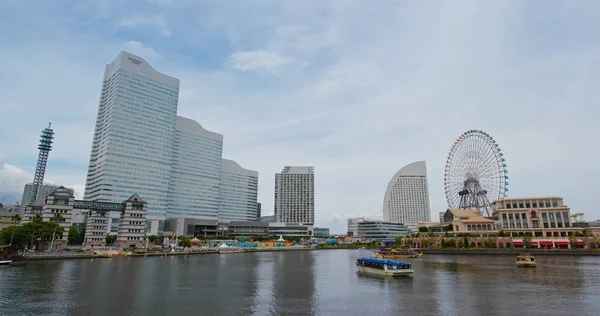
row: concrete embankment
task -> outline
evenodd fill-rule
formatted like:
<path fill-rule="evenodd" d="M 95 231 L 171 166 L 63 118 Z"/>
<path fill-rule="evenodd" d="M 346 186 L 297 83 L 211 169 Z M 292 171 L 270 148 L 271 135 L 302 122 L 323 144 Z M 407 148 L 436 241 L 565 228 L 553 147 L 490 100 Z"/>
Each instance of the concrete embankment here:
<path fill-rule="evenodd" d="M 574 249 L 559 249 L 555 250 L 543 249 L 511 249 L 513 250 L 505 249 L 415 249 L 426 254 L 462 255 L 517 255 L 520 253 L 529 253 L 533 255 L 555 255 L 578 256 L 600 256 L 600 250 L 596 250 L 582 249 L 578 250 Z"/>
<path fill-rule="evenodd" d="M 321 250 L 316 248 L 290 247 L 283 248 L 267 247 L 262 248 L 247 248 L 237 252 L 229 250 L 209 249 L 201 251 L 177 252 L 158 252 L 140 253 L 118 254 L 114 251 L 106 252 L 99 251 L 93 255 L 90 253 L 66 252 L 58 253 L 30 253 L 25 256 L 29 260 L 54 260 L 77 259 L 96 259 L 111 258 L 118 259 L 132 257 L 161 257 L 197 255 L 208 254 L 217 254 L 258 252 L 292 251 L 302 251 Z"/>

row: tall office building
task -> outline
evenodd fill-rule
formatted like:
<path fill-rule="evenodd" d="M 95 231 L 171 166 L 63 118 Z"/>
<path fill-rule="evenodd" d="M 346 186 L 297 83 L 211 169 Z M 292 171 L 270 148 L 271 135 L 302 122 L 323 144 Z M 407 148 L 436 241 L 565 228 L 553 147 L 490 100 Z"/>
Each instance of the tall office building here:
<path fill-rule="evenodd" d="M 43 200 L 61 186 L 58 185 L 46 184 L 39 185 L 36 194 L 38 198 L 36 200 Z M 32 198 L 35 184 L 29 183 L 24 186 L 24 189 L 21 204 L 23 206 L 27 206 L 31 204 L 36 201 Z M 65 189 L 74 197 L 74 190 L 70 188 Z"/>
<path fill-rule="evenodd" d="M 220 190 L 223 135 L 208 131 L 195 121 L 177 115 L 172 158 L 172 167 L 170 176 L 167 213 L 167 218 L 181 218 L 208 219 L 217 220 L 220 206 Z M 152 204 L 148 204 L 149 209 Z"/>
<path fill-rule="evenodd" d="M 275 174 L 275 190 L 274 213 L 276 222 L 295 224 L 314 225 L 314 167 L 302 166 L 286 166 L 281 173 Z"/>
<path fill-rule="evenodd" d="M 163 233 L 165 220 L 169 218 L 207 220 L 219 220 L 220 212 L 231 218 L 240 212 L 256 214 L 256 172 L 238 168 L 222 168 L 223 135 L 208 131 L 196 121 L 177 115 L 179 88 L 179 80 L 156 71 L 144 59 L 122 51 L 111 64 L 106 65 L 88 171 L 84 199 L 89 200 L 120 203 L 136 193 L 144 198 L 147 205 L 146 229 L 152 236 Z M 244 201 L 237 193 L 239 177 L 244 179 L 246 194 Z M 220 191 L 224 182 L 225 192 Z"/>
<path fill-rule="evenodd" d="M 383 212 L 383 220 L 389 222 L 400 223 L 413 226 L 419 222 L 430 222 L 430 206 L 429 202 L 427 178 L 425 161 L 420 161 L 408 165 L 399 170 L 392 178 L 388 184 L 384 199 Z"/>
<path fill-rule="evenodd" d="M 121 202 L 128 199 L 134 193 L 144 197 L 148 205 L 147 218 L 151 225 L 149 232 L 157 234 L 159 222 L 165 218 L 167 210 L 173 146 L 180 80 L 155 71 L 144 59 L 122 51 L 111 64 L 106 65 L 102 87 L 84 195 L 84 199 L 111 202 Z"/>
<path fill-rule="evenodd" d="M 256 219 L 259 220 L 261 218 L 262 214 L 262 207 L 261 203 L 257 203 L 257 208 Z"/>
<path fill-rule="evenodd" d="M 256 220 L 257 210 L 258 176 L 258 172 L 242 168 L 237 162 L 226 159 L 222 159 L 222 164 L 220 188 L 221 202 L 219 212 L 219 222 L 227 223 L 233 221 L 247 221 Z"/>

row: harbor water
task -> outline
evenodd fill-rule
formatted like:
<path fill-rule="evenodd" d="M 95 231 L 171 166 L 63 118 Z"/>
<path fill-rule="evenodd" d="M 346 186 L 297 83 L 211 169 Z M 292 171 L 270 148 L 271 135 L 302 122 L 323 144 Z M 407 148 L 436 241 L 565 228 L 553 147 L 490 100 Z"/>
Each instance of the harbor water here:
<path fill-rule="evenodd" d="M 354 250 L 319 250 L 206 255 L 121 259 L 31 261 L 23 267 L 0 267 L 0 315 L 512 315 L 598 315 L 600 308 L 600 257 L 537 256 L 538 267 L 529 269 L 515 268 L 513 255 L 425 255 L 421 258 L 405 260 L 412 263 L 415 272 L 413 276 L 393 279 L 358 274 L 354 262 L 356 258 L 365 254 Z"/>

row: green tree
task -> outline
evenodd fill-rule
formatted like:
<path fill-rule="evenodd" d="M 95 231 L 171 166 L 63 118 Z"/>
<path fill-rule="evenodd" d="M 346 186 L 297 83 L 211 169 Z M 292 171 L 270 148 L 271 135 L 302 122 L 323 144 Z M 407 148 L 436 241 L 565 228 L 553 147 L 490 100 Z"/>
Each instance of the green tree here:
<path fill-rule="evenodd" d="M 450 223 L 444 227 L 444 229 L 446 232 L 453 231 L 453 227 L 454 228 L 452 223 Z"/>
<path fill-rule="evenodd" d="M 43 222 L 43 218 L 40 214 L 36 214 L 32 219 L 32 222 L 35 223 L 39 223 Z"/>
<path fill-rule="evenodd" d="M 522 239 L 524 247 L 525 248 L 531 248 L 531 243 L 533 238 L 532 237 L 531 233 L 526 233 L 523 237 Z"/>
<path fill-rule="evenodd" d="M 108 245 L 112 245 L 116 242 L 117 238 L 117 235 L 113 235 L 107 234 L 105 238 L 106 244 Z"/>
<path fill-rule="evenodd" d="M 398 236 L 397 238 L 396 236 L 395 243 L 398 246 L 403 246 L 403 241 L 404 237 L 400 236 Z"/>
<path fill-rule="evenodd" d="M 69 229 L 68 240 L 68 244 L 71 245 L 81 244 L 80 239 L 82 239 L 80 234 L 76 227 L 72 226 Z"/>
<path fill-rule="evenodd" d="M 419 232 L 428 232 L 428 228 L 423 226 L 422 226 L 418 228 Z"/>
<path fill-rule="evenodd" d="M 183 237 L 179 237 L 178 241 L 178 245 L 181 247 L 186 248 L 190 248 L 192 246 L 191 243 L 190 239 L 188 237 L 182 236 Z"/>
<path fill-rule="evenodd" d="M 65 219 L 59 214 L 55 214 L 51 219 L 50 221 L 56 224 L 56 223 L 63 222 Z M 52 236 L 51 246 L 50 249 L 53 250 L 54 241 L 56 236 L 56 230 L 59 225 L 55 225 L 54 230 Z"/>
<path fill-rule="evenodd" d="M 19 225 L 21 221 L 21 216 L 18 214 L 16 214 L 11 217 L 11 221 L 13 222 L 13 227 L 10 241 L 9 245 L 13 245 L 14 236 L 16 229 L 17 225 Z"/>
<path fill-rule="evenodd" d="M 429 231 L 427 234 L 428 237 L 434 237 L 434 235 L 433 231 Z"/>
<path fill-rule="evenodd" d="M 159 238 L 159 237 L 155 235 L 152 235 L 148 237 L 149 242 L 153 243 L 153 244 L 157 242 Z"/>
<path fill-rule="evenodd" d="M 568 236 L 568 240 L 571 246 L 571 248 L 577 248 L 577 238 L 574 236 Z"/>
<path fill-rule="evenodd" d="M 498 232 L 498 236 L 501 237 L 507 237 L 508 234 L 503 230 L 501 230 Z"/>

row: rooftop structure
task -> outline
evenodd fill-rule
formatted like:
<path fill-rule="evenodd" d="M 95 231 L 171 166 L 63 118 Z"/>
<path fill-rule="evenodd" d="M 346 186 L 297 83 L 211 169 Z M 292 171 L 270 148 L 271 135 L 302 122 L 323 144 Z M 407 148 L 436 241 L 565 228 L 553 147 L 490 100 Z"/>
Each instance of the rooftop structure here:
<path fill-rule="evenodd" d="M 39 152 L 38 157 L 36 168 L 33 181 L 33 186 L 29 200 L 34 202 L 36 199 L 45 198 L 38 194 L 39 187 L 43 185 L 45 174 L 49 153 L 52 149 L 52 145 L 54 137 L 54 132 L 51 128 L 51 124 L 50 122 L 47 129 L 42 130 L 38 147 Z"/>

